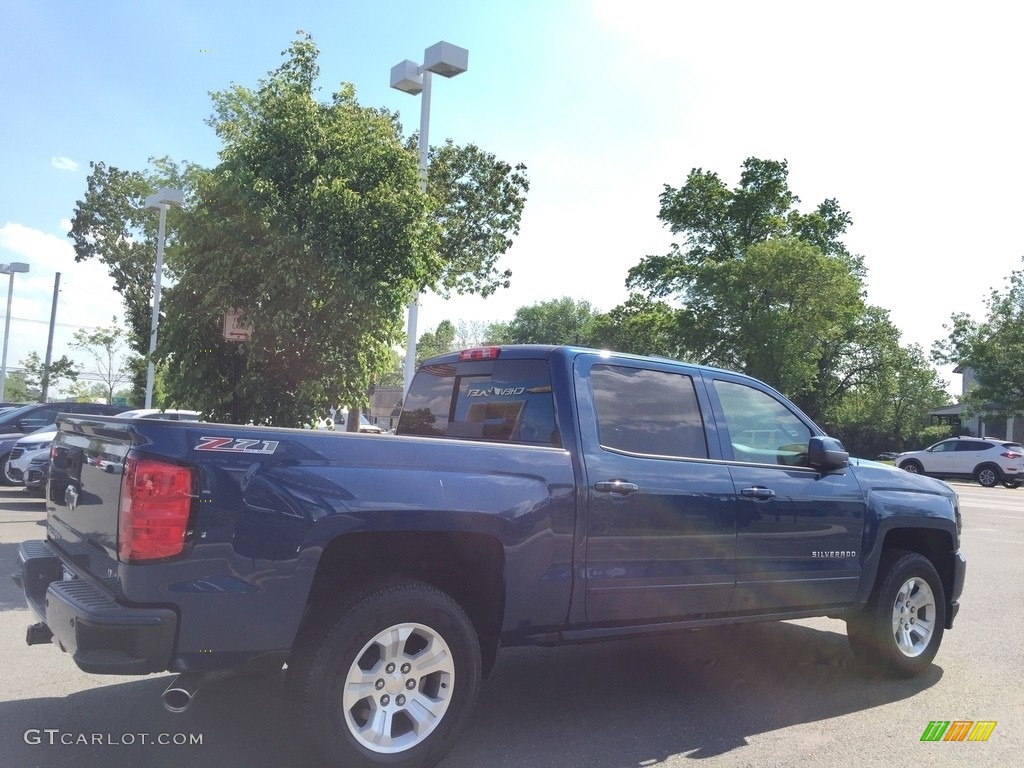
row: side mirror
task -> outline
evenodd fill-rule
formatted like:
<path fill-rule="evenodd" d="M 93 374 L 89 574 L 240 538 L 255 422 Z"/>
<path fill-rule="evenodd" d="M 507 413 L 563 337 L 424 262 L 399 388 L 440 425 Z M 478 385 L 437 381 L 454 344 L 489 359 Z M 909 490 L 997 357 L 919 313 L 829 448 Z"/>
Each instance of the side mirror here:
<path fill-rule="evenodd" d="M 813 467 L 823 472 L 827 472 L 840 469 L 845 469 L 848 465 L 849 455 L 844 449 L 842 443 L 836 438 L 815 436 L 810 438 L 808 446 L 808 464 Z"/>

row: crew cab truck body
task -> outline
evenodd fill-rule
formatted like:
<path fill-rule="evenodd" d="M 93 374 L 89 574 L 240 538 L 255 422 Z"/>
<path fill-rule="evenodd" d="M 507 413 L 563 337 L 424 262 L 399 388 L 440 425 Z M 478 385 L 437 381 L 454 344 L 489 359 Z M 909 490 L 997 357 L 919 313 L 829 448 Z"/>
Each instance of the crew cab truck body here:
<path fill-rule="evenodd" d="M 63 418 L 54 446 L 47 498 L 47 539 L 21 545 L 19 582 L 40 621 L 28 630 L 28 643 L 56 642 L 87 673 L 181 672 L 164 696 L 165 707 L 180 712 L 205 678 L 227 673 L 286 670 L 301 716 L 325 756 L 340 765 L 432 765 L 450 748 L 501 645 L 557 644 L 726 624 L 824 615 L 845 619 L 856 656 L 900 676 L 926 670 L 957 613 L 966 566 L 959 548 L 960 520 L 955 493 L 943 482 L 852 459 L 781 394 L 743 375 L 688 364 L 569 347 L 517 346 L 454 353 L 428 360 L 416 374 L 395 437 L 111 418 Z"/>

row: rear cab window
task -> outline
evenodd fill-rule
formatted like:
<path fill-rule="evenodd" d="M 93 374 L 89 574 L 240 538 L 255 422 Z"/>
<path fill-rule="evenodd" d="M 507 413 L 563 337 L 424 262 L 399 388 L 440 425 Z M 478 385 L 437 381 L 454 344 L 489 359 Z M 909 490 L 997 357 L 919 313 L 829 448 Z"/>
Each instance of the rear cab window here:
<path fill-rule="evenodd" d="M 404 405 L 397 430 L 398 434 L 506 442 L 561 447 L 561 442 L 555 420 L 549 366 L 546 360 L 514 358 L 499 360 L 477 360 L 430 364 L 419 369 Z"/>

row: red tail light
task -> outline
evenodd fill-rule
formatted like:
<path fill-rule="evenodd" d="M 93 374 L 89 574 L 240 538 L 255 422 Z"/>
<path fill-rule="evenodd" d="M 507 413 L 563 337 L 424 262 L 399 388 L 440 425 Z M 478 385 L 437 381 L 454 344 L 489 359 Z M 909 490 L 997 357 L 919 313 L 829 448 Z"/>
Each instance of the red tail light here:
<path fill-rule="evenodd" d="M 1000 454 L 1003 458 L 1013 459 L 1017 459 L 1022 458 L 1023 454 L 1017 452 L 1011 451 L 1006 451 Z"/>
<path fill-rule="evenodd" d="M 489 360 L 498 359 L 500 352 L 500 347 L 495 346 L 470 349 L 461 351 L 459 357 L 460 361 L 485 360 Z"/>
<path fill-rule="evenodd" d="M 171 557 L 182 552 L 190 514 L 193 483 L 192 470 L 152 459 L 130 457 L 125 460 L 119 512 L 119 557 L 122 562 L 136 562 Z"/>

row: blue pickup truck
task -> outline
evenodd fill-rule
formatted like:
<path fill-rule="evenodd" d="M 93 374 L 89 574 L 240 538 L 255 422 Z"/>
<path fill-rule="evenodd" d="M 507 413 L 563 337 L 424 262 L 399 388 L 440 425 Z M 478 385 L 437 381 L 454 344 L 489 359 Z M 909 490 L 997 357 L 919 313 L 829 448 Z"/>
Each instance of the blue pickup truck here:
<path fill-rule="evenodd" d="M 502 645 L 571 643 L 757 621 L 823 616 L 845 619 L 853 653 L 864 663 L 904 677 L 926 670 L 956 615 L 965 575 L 957 495 L 940 481 L 853 459 L 780 393 L 747 376 L 707 367 L 572 347 L 512 346 L 468 350 L 429 359 L 416 374 L 395 437 L 96 417 L 63 417 L 53 450 L 47 498 L 47 538 L 22 544 L 18 580 L 38 620 L 26 633 L 29 644 L 56 642 L 85 672 L 107 674 L 179 673 L 163 695 L 166 708 L 181 712 L 205 680 L 229 673 L 286 673 L 300 719 L 327 759 L 340 766 L 429 766 L 451 748 Z"/>

